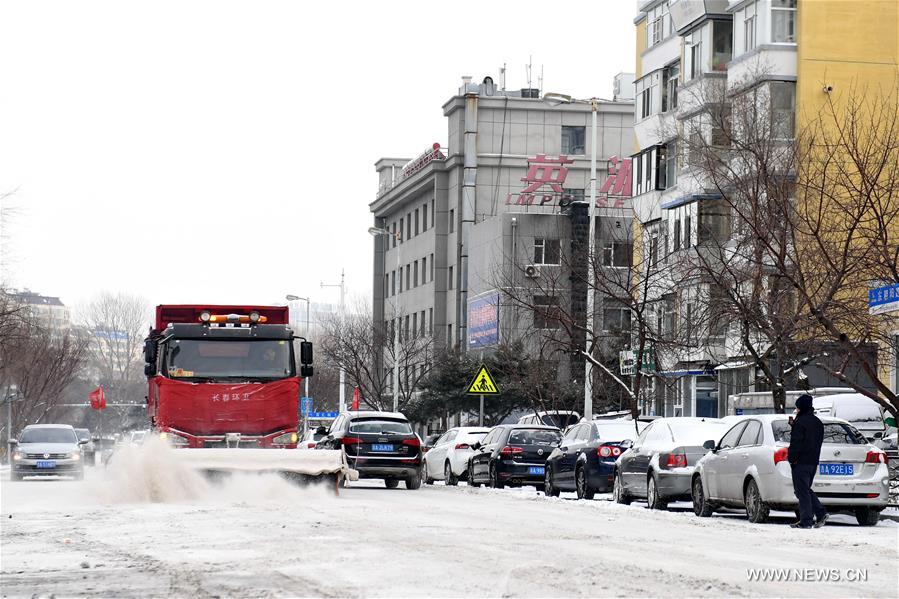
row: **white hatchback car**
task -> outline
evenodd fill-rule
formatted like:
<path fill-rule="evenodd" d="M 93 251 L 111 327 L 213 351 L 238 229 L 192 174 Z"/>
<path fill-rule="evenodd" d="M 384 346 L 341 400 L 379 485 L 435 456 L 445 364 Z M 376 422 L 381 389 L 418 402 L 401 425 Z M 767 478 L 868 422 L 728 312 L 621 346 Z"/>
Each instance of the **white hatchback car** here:
<path fill-rule="evenodd" d="M 456 485 L 460 479 L 467 477 L 467 470 L 468 460 L 472 453 L 471 445 L 483 439 L 491 429 L 484 427 L 456 427 L 445 432 L 423 456 L 422 479 L 426 484 L 431 484 L 436 480 L 444 480 L 447 485 Z"/>
<path fill-rule="evenodd" d="M 799 506 L 794 494 L 788 455 L 791 427 L 788 415 L 757 415 L 747 417 L 736 423 L 696 465 L 691 486 L 694 511 L 698 516 L 707 517 L 719 507 L 745 507 L 750 522 L 759 523 L 767 521 L 770 510 L 795 511 Z M 886 455 L 882 450 L 868 443 L 860 432 L 845 420 L 823 417 L 824 441 L 813 489 L 823 505 L 830 511 L 847 511 L 854 513 L 860 525 L 875 525 L 889 500 L 889 478 Z"/>

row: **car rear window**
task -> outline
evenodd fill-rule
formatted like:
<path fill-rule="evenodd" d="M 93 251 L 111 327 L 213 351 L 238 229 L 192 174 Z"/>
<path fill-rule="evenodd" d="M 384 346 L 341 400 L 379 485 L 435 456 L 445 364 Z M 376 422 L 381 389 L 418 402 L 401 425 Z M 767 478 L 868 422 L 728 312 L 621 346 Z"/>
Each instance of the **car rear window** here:
<path fill-rule="evenodd" d="M 617 441 L 630 440 L 636 439 L 639 434 L 635 428 L 633 423 L 628 424 L 604 425 L 597 425 L 596 428 L 600 440 L 613 442 Z M 642 425 L 639 430 L 642 430 Z"/>
<path fill-rule="evenodd" d="M 511 445 L 556 445 L 561 439 L 561 433 L 557 431 L 541 429 L 520 429 L 511 431 L 508 443 Z"/>
<path fill-rule="evenodd" d="M 866 440 L 854 427 L 841 423 L 824 423 L 824 436 L 823 443 L 828 444 L 865 444 Z M 791 435 L 791 426 L 787 420 L 778 420 L 771 423 L 775 441 L 782 442 L 789 442 Z"/>
<path fill-rule="evenodd" d="M 353 420 L 350 425 L 349 431 L 355 433 L 394 434 L 412 434 L 411 426 L 408 422 L 399 420 L 377 419 L 360 419 L 358 420 Z"/>
<path fill-rule="evenodd" d="M 471 442 L 476 441 L 482 440 L 488 434 L 489 430 L 488 431 L 478 432 L 468 432 L 460 434 L 457 440 L 463 440 Z"/>
<path fill-rule="evenodd" d="M 701 446 L 705 441 L 710 440 L 718 441 L 731 427 L 728 424 L 719 422 L 704 422 L 678 423 L 672 422 L 670 425 L 675 440 L 678 444 Z"/>
<path fill-rule="evenodd" d="M 555 426 L 564 429 L 579 422 L 579 416 L 572 414 L 564 414 L 550 413 L 542 415 L 543 424 L 550 426 Z"/>
<path fill-rule="evenodd" d="M 24 430 L 19 440 L 20 443 L 77 443 L 78 439 L 72 429 L 58 428 L 40 428 L 38 429 L 28 429 Z"/>

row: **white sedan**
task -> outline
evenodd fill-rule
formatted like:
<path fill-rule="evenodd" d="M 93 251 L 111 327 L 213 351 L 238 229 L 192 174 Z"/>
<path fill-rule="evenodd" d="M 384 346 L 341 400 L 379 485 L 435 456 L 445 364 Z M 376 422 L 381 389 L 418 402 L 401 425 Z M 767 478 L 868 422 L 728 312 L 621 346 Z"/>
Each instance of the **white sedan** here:
<path fill-rule="evenodd" d="M 766 522 L 771 509 L 793 511 L 799 506 L 793 490 L 790 465 L 787 454 L 790 438 L 791 427 L 788 415 L 759 415 L 744 418 L 730 429 L 696 465 L 691 484 L 694 513 L 705 518 L 719 507 L 745 507 L 749 521 L 756 523 Z M 819 469 L 812 487 L 821 502 L 830 511 L 847 511 L 854 513 L 860 525 L 875 525 L 889 500 L 889 478 L 886 455 L 882 450 L 867 442 L 862 434 L 846 420 L 824 417 L 824 443 L 820 454 Z"/>
<path fill-rule="evenodd" d="M 447 430 L 423 456 L 422 479 L 426 484 L 431 484 L 436 480 L 444 480 L 447 485 L 456 485 L 460 478 L 466 477 L 468 460 L 472 453 L 471 445 L 483 439 L 490 429 L 485 427 L 458 427 Z"/>

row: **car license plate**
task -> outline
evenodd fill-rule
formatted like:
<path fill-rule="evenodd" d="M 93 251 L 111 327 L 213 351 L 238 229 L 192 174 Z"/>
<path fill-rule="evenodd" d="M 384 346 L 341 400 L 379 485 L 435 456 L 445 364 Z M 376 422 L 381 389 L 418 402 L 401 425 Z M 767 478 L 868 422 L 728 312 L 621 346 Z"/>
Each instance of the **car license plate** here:
<path fill-rule="evenodd" d="M 854 464 L 830 463 L 821 463 L 819 466 L 819 474 L 826 475 L 837 475 L 850 476 L 854 474 Z"/>
<path fill-rule="evenodd" d="M 56 467 L 56 462 L 52 460 L 40 460 L 36 462 L 36 467 L 39 469 L 52 469 Z"/>
<path fill-rule="evenodd" d="M 393 452 L 395 447 L 391 444 L 372 444 L 371 449 L 374 452 Z"/>
<path fill-rule="evenodd" d="M 528 468 L 528 474 L 533 475 L 543 475 L 544 473 L 544 467 L 534 466 L 532 466 Z"/>

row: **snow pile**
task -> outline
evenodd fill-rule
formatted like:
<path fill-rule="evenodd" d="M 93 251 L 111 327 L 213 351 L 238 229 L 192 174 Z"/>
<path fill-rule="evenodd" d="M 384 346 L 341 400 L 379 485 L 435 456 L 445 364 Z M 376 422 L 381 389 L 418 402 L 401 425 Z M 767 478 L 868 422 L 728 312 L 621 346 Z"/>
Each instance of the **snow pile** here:
<path fill-rule="evenodd" d="M 280 502 L 289 499 L 293 501 L 333 497 L 333 481 L 301 487 L 275 473 L 234 472 L 210 479 L 190 460 L 183 459 L 185 452 L 193 453 L 199 450 L 173 449 L 161 440 L 151 437 L 142 445 L 129 445 L 116 451 L 102 477 L 95 481 L 92 489 L 96 497 L 103 503 L 236 503 Z M 253 450 L 234 450 L 246 453 Z"/>
<path fill-rule="evenodd" d="M 118 449 L 110 459 L 106 474 L 95 488 L 96 493 L 103 501 L 113 503 L 152 502 L 171 502 L 197 499 L 209 495 L 210 485 L 200 473 L 182 464 L 176 457 L 173 450 L 162 440 L 151 437 L 142 445 L 128 445 Z"/>

